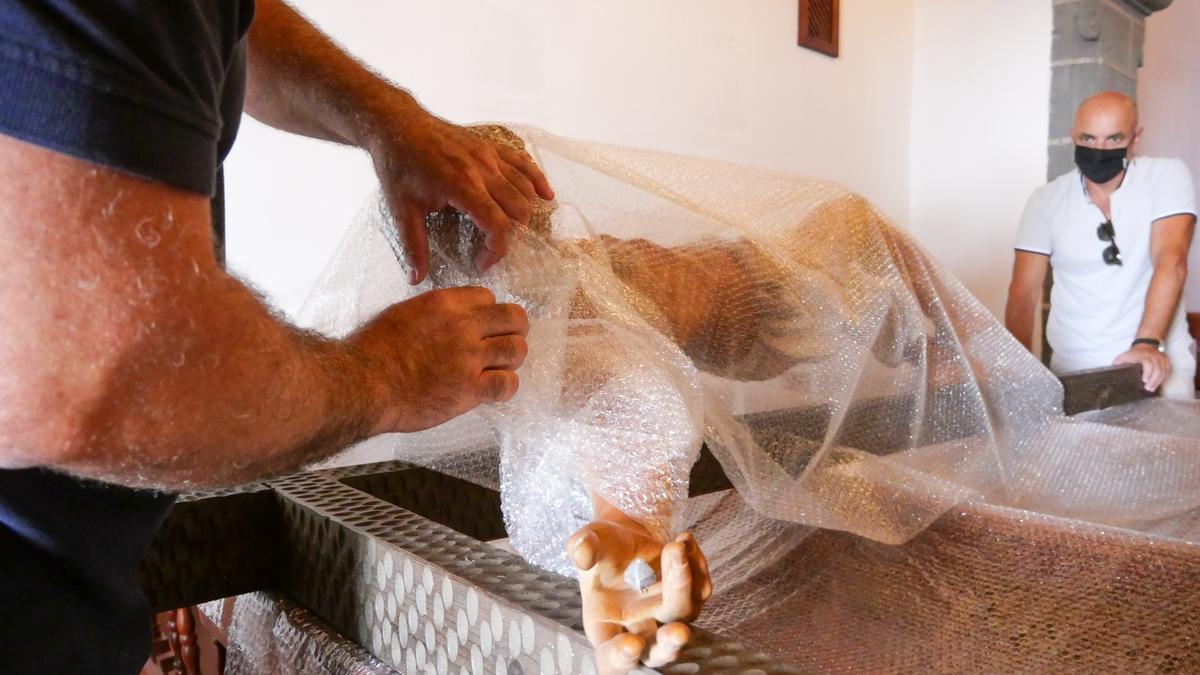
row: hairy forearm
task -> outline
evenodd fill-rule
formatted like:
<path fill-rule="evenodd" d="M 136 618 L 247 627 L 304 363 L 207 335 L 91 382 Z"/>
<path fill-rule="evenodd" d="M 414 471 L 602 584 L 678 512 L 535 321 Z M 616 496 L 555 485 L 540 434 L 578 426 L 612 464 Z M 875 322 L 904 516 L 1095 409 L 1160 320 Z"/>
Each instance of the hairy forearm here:
<path fill-rule="evenodd" d="M 283 130 L 333 142 L 366 147 L 372 143 L 371 133 L 382 125 L 378 121 L 406 110 L 419 111 L 419 106 L 408 93 L 390 84 L 354 59 L 282 0 L 260 0 L 249 36 L 249 55 L 246 111 L 258 120 Z"/>
<path fill-rule="evenodd" d="M 121 484 L 172 489 L 233 485 L 284 472 L 325 456 L 367 435 L 373 415 L 372 396 L 355 356 L 344 344 L 301 333 L 276 320 L 242 284 L 219 271 L 183 292 L 160 298 L 153 312 L 139 312 L 132 336 L 115 341 L 121 347 L 74 366 L 101 376 L 77 378 L 70 369 L 55 369 L 55 375 L 23 393 L 7 392 L 5 405 L 24 414 L 24 424 L 10 415 L 3 426 L 6 466 L 41 465 Z M 43 353 L 28 355 L 34 359 L 71 351 L 70 337 L 64 343 L 45 345 Z"/>
<path fill-rule="evenodd" d="M 1157 263 L 1147 293 L 1144 313 L 1136 337 L 1165 340 L 1167 330 L 1178 306 L 1187 277 L 1187 264 L 1185 258 L 1180 257 Z"/>
<path fill-rule="evenodd" d="M 167 486 L 236 484 L 296 469 L 366 437 L 372 422 L 373 405 L 363 369 L 347 346 L 298 331 L 276 320 L 244 286 L 220 272 L 209 296 L 187 304 L 185 313 L 171 312 L 179 332 L 169 330 L 129 350 L 129 357 L 116 366 L 110 386 L 80 429 L 78 449 L 64 465 L 66 469 L 119 482 Z"/>
<path fill-rule="evenodd" d="M 169 488 L 228 485 L 295 468 L 364 435 L 380 394 L 374 370 L 359 365 L 356 353 L 343 344 L 305 335 L 277 320 L 247 288 L 220 268 L 213 255 L 208 198 L 137 178 L 0 136 L 0 327 L 0 468 L 44 466 L 124 484 Z"/>

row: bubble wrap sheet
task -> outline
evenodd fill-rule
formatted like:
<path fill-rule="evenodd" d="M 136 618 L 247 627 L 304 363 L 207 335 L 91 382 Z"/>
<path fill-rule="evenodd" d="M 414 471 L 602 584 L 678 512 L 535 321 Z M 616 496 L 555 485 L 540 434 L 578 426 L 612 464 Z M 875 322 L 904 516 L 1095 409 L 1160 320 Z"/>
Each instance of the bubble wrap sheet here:
<path fill-rule="evenodd" d="M 274 593 L 256 592 L 200 605 L 199 609 L 227 633 L 228 641 L 224 673 L 228 675 L 308 675 L 316 673 L 335 673 L 339 675 L 394 675 L 396 671 L 295 603 Z"/>
<path fill-rule="evenodd" d="M 369 204 L 331 261 L 302 313 L 302 322 L 329 335 L 343 335 L 388 305 L 429 289 L 475 283 L 527 308 L 532 324 L 519 394 L 508 404 L 486 407 L 433 431 L 392 438 L 398 457 L 494 486 L 495 468 L 481 449 L 498 444 L 503 509 L 514 549 L 537 565 L 571 575 L 562 543 L 591 517 L 591 491 L 665 532 L 694 527 L 711 559 L 718 594 L 700 621 L 830 670 L 974 669 L 1000 654 L 1025 654 L 1022 668 L 1088 662 L 1086 643 L 1075 630 L 1053 633 L 1054 616 L 1097 617 L 1096 602 L 1129 602 L 1147 584 L 1196 583 L 1173 572 L 1156 576 L 1134 552 L 1164 547 L 1194 556 L 1200 503 L 1200 459 L 1195 404 L 1135 404 L 1136 409 L 1071 419 L 1062 415 L 1062 386 L 963 287 L 863 199 L 831 183 L 714 162 L 564 139 L 535 130 L 480 129 L 492 141 L 526 149 L 547 173 L 559 197 L 554 203 L 538 202 L 531 227 L 517 230 L 507 258 L 484 276 L 469 264 L 482 241 L 469 219 L 449 211 L 429 217 L 434 270 L 419 288 L 408 287 L 393 224 L 378 197 Z M 686 501 L 688 471 L 705 441 L 736 488 L 737 493 Z M 1060 567 L 1083 575 L 1058 581 L 1071 588 L 1037 603 L 1039 580 Z M 1045 608 L 1045 624 L 1025 625 L 1021 608 Z M 1145 626 L 1107 627 L 1087 639 L 1104 639 Z M 1144 584 L 1125 593 L 1115 583 L 1126 573 Z M 852 635 L 861 659 L 843 652 Z M 941 648 L 913 646 L 932 637 Z"/>

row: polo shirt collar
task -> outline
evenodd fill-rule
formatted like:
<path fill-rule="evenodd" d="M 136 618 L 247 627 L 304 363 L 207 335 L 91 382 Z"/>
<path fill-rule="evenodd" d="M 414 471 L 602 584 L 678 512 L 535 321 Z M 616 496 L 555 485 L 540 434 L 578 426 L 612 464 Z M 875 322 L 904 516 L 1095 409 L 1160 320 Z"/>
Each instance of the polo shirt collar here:
<path fill-rule="evenodd" d="M 1114 197 L 1125 186 L 1129 179 L 1131 173 L 1137 162 L 1138 157 L 1136 156 L 1130 160 L 1124 170 L 1124 174 L 1122 177 L 1121 182 L 1113 193 Z M 1079 174 L 1079 181 L 1081 190 L 1086 201 L 1093 203 L 1087 189 L 1085 179 L 1081 171 L 1077 167 L 1076 170 Z"/>

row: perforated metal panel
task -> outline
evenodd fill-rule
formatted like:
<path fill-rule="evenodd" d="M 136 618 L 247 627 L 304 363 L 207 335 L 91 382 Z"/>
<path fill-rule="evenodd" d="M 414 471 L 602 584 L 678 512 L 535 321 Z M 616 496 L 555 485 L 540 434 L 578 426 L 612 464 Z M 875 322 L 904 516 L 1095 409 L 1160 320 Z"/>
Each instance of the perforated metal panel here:
<path fill-rule="evenodd" d="M 396 461 L 378 464 L 298 474 L 246 489 L 188 496 L 175 508 L 143 569 L 143 580 L 156 608 L 188 605 L 258 588 L 274 590 L 282 596 L 253 594 L 230 632 L 239 672 L 254 672 L 253 658 L 267 659 L 275 672 L 307 672 L 318 663 L 325 672 L 381 673 L 381 667 L 402 672 L 531 672 L 595 673 L 592 648 L 582 633 L 581 604 L 576 581 L 532 567 L 516 556 L 454 528 L 489 537 L 499 524 L 496 498 L 482 488 Z M 772 674 L 800 671 L 738 643 L 699 630 L 682 659 L 663 672 L 679 673 L 759 671 Z M 290 635 L 291 649 L 269 644 L 283 634 Z M 432 519 L 397 506 L 398 502 L 428 511 Z M 361 653 L 347 646 L 362 645 Z"/>

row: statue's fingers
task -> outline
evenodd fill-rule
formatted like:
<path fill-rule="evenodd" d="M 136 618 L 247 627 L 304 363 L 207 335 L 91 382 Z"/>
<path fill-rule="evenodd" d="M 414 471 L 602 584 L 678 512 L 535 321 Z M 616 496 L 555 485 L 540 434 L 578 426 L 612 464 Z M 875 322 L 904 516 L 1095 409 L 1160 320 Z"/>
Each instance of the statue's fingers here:
<path fill-rule="evenodd" d="M 643 662 L 647 667 L 656 668 L 664 666 L 676 660 L 679 654 L 690 638 L 691 632 L 687 625 L 675 622 L 660 626 L 650 641 L 649 648 Z"/>
<path fill-rule="evenodd" d="M 634 559 L 640 557 L 638 553 L 641 547 L 637 537 L 603 522 L 593 522 L 578 530 L 567 542 L 568 555 L 577 568 L 583 571 L 594 571 L 604 580 L 610 582 L 621 577 L 628 566 Z"/>
<path fill-rule="evenodd" d="M 647 621 L 656 622 L 661 604 L 661 583 L 656 583 L 638 593 L 636 598 L 626 601 L 621 608 L 620 623 L 625 626 L 627 630 L 631 630 Z M 632 597 L 634 592 L 626 591 L 627 597 Z"/>
<path fill-rule="evenodd" d="M 635 668 L 647 644 L 644 639 L 634 634 L 623 632 L 603 643 L 596 650 L 597 669 L 600 675 L 624 675 Z"/>
<path fill-rule="evenodd" d="M 569 539 L 566 547 L 568 555 L 578 570 L 583 571 L 591 570 L 596 564 L 601 554 L 601 542 L 599 534 L 590 525 L 582 528 L 573 534 Z"/>
<path fill-rule="evenodd" d="M 686 619 L 692 615 L 694 610 L 693 591 L 693 576 L 687 558 L 687 547 L 685 543 L 676 541 L 663 548 L 661 560 L 662 574 L 661 590 L 662 601 L 654 617 L 661 623 L 669 623 Z"/>
<path fill-rule="evenodd" d="M 707 559 L 693 535 L 686 532 L 678 536 L 675 540 L 686 544 L 688 562 L 692 575 L 692 585 L 694 608 L 697 612 L 702 603 L 711 597 L 713 588 Z"/>

